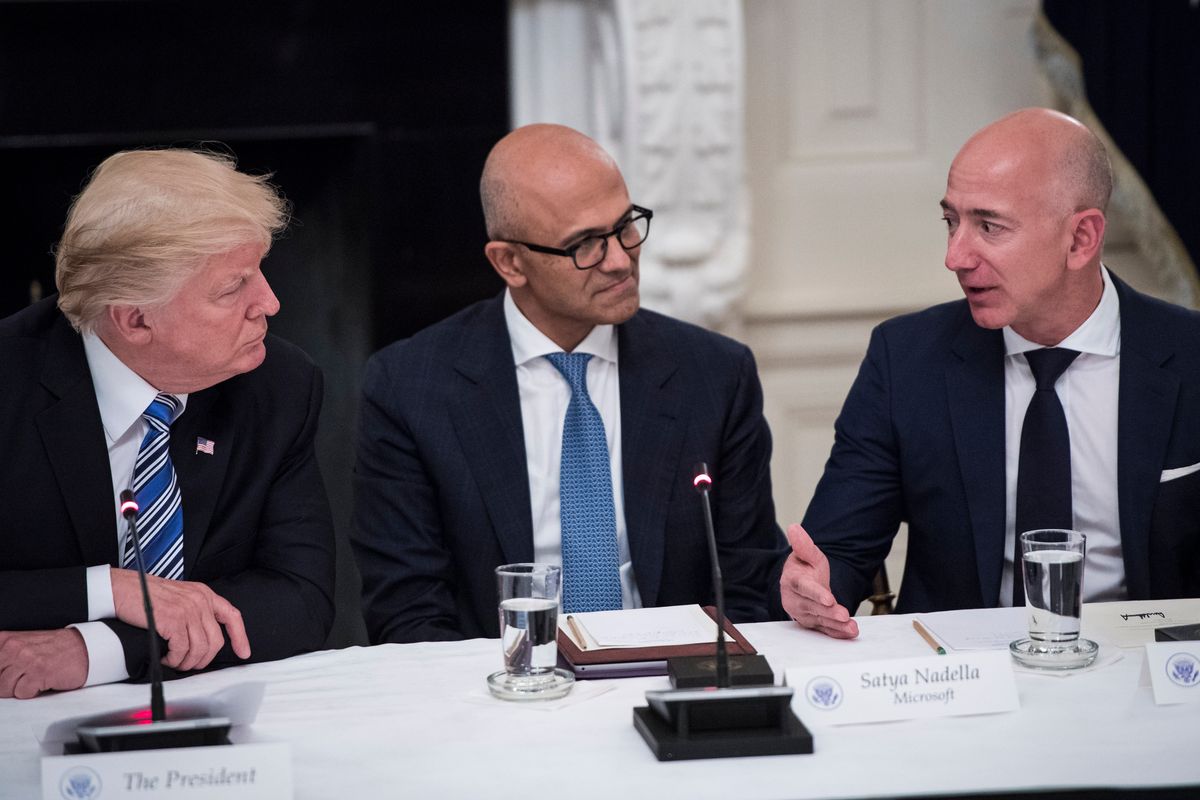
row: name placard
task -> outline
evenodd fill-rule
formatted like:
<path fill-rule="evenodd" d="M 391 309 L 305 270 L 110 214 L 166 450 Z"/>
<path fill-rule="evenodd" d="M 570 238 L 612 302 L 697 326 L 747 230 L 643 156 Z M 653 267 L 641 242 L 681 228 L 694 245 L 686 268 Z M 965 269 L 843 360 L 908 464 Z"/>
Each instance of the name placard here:
<path fill-rule="evenodd" d="M 247 798 L 275 800 L 291 800 L 293 793 L 290 746 L 284 743 L 269 743 L 132 751 L 127 752 L 43 757 L 42 762 L 42 800 L 110 800 L 114 798 Z"/>
<path fill-rule="evenodd" d="M 1146 657 L 1144 671 L 1149 671 L 1149 677 L 1155 700 L 1158 705 L 1183 703 L 1200 701 L 1200 641 L 1176 641 L 1146 643 Z"/>
<path fill-rule="evenodd" d="M 792 708 L 806 725 L 834 725 L 949 716 L 994 713 L 1016 710 L 1019 705 L 1010 655 L 1002 651 L 985 651 L 972 653 L 848 663 L 785 669 L 785 681 L 796 690 Z"/>

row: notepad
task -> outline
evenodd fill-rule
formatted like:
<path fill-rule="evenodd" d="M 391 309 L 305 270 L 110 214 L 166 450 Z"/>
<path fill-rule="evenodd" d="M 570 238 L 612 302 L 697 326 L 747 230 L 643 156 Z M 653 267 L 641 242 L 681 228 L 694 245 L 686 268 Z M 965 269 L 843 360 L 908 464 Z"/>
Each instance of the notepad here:
<path fill-rule="evenodd" d="M 713 643 L 717 637 L 713 619 L 698 605 L 685 605 L 651 608 L 590 612 L 569 615 L 587 641 L 579 642 L 565 615 L 560 616 L 559 627 L 585 650 L 655 647 Z"/>
<path fill-rule="evenodd" d="M 1007 650 L 1010 642 L 1028 636 L 1028 624 L 1025 607 L 997 609 L 989 614 L 981 614 L 974 609 L 948 611 L 917 615 L 917 619 L 948 649 L 958 651 Z"/>

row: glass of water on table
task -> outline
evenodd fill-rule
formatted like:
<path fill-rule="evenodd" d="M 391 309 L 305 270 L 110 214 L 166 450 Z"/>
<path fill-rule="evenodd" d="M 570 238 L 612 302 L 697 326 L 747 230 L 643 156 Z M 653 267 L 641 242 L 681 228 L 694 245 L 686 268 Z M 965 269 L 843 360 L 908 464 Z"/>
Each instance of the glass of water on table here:
<path fill-rule="evenodd" d="M 561 593 L 561 567 L 534 563 L 502 565 L 495 570 L 498 591 L 501 644 L 505 668 L 488 676 L 487 683 L 492 694 L 506 700 L 539 700 L 559 698 L 567 694 L 574 684 L 574 674 L 557 666 L 557 619 Z"/>
<path fill-rule="evenodd" d="M 1018 662 L 1028 667 L 1051 670 L 1064 670 L 1085 667 L 1095 660 L 1098 650 L 1096 642 L 1080 637 L 1082 585 L 1086 550 L 1086 537 L 1081 532 L 1059 529 L 1043 529 L 1020 533 L 1022 558 L 1021 571 L 1024 582 L 1029 637 L 1010 643 L 1010 652 Z"/>

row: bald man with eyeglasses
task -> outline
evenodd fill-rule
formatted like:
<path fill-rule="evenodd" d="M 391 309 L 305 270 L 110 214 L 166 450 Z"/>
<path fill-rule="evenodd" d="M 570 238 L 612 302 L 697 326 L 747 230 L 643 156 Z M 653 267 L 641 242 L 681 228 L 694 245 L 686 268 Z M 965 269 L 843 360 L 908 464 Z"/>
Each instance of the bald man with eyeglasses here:
<path fill-rule="evenodd" d="M 482 173 L 481 197 L 489 239 L 484 251 L 506 290 L 374 355 L 366 367 L 355 473 L 354 549 L 363 579 L 364 614 L 372 643 L 498 637 L 495 566 L 530 561 L 563 565 L 563 611 L 571 612 L 714 602 L 703 512 L 692 486 L 694 464 L 706 461 L 714 480 L 712 503 L 729 617 L 737 623 L 767 619 L 768 597 L 786 542 L 774 516 L 769 468 L 771 445 L 754 358 L 746 347 L 718 334 L 639 308 L 639 254 L 650 233 L 652 210 L 633 204 L 615 161 L 595 141 L 563 125 L 530 125 L 508 134 L 492 149 Z"/>

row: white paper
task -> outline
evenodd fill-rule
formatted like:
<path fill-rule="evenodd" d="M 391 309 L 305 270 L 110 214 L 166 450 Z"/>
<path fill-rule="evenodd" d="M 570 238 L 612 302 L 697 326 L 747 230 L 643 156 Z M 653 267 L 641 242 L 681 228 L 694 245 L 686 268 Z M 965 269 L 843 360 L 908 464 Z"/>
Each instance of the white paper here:
<path fill-rule="evenodd" d="M 710 643 L 716 641 L 716 623 L 698 604 L 652 608 L 590 612 L 560 616 L 559 626 L 579 645 L 578 638 L 571 629 L 568 616 L 587 638 L 587 650 L 665 646 Z"/>
<path fill-rule="evenodd" d="M 851 724 L 908 719 L 1008 712 L 1019 707 L 1011 660 L 1007 653 L 981 652 L 940 656 L 855 662 L 785 669 L 785 683 L 796 691 L 792 708 L 805 724 L 811 726 Z"/>
<path fill-rule="evenodd" d="M 1154 600 L 1085 604 L 1083 608 L 1083 621 L 1088 630 L 1103 637 L 1118 647 L 1139 647 L 1154 640 L 1154 629 L 1158 627 L 1196 623 L 1200 621 L 1200 599 L 1183 599 L 1179 600 Z"/>
<path fill-rule="evenodd" d="M 1028 636 L 1028 623 L 1025 607 L 996 609 L 988 614 L 980 614 L 974 609 L 949 611 L 918 615 L 917 619 L 949 650 L 962 651 L 1007 650 L 1011 642 Z"/>

